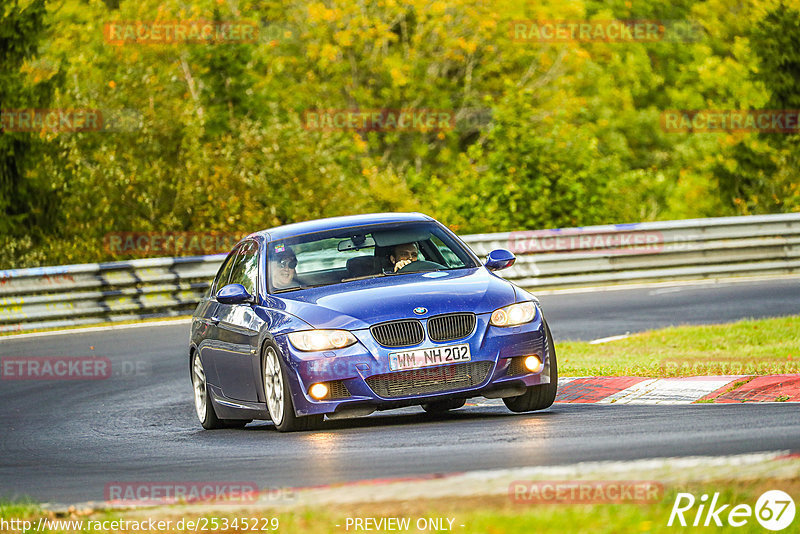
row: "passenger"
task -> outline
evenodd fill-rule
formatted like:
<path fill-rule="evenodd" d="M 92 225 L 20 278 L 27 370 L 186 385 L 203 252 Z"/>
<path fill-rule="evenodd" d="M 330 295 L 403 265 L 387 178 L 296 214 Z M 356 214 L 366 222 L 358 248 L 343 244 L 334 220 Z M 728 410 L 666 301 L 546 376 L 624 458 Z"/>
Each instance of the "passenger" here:
<path fill-rule="evenodd" d="M 285 247 L 282 251 L 271 256 L 271 263 L 270 270 L 273 289 L 283 289 L 300 286 L 300 282 L 297 278 L 296 269 L 298 262 L 296 257 L 291 248 Z"/>

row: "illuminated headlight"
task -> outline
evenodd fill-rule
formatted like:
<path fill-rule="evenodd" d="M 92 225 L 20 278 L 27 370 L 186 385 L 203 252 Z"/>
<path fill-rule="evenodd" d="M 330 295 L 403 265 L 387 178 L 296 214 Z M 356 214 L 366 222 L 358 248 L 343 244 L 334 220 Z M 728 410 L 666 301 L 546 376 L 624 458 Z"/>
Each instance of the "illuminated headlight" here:
<path fill-rule="evenodd" d="M 540 358 L 536 355 L 532 355 L 524 358 L 524 364 L 527 370 L 534 373 L 541 371 L 542 367 L 542 362 Z"/>
<path fill-rule="evenodd" d="M 506 327 L 519 325 L 533 321 L 537 314 L 537 310 L 536 305 L 532 302 L 524 302 L 513 304 L 496 310 L 491 314 L 490 324 L 494 326 Z"/>
<path fill-rule="evenodd" d="M 288 334 L 289 340 L 294 347 L 302 351 L 319 351 L 344 348 L 353 344 L 358 340 L 349 332 L 345 330 L 308 330 Z"/>
<path fill-rule="evenodd" d="M 319 400 L 327 396 L 329 391 L 328 386 L 324 383 L 317 383 L 312 385 L 309 389 L 309 394 L 314 398 Z"/>

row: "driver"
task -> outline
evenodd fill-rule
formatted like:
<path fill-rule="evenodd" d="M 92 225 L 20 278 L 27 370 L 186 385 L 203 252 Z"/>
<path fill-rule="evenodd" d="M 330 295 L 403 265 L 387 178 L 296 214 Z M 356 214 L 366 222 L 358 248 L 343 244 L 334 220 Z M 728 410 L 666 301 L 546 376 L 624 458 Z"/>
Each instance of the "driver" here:
<path fill-rule="evenodd" d="M 394 266 L 394 273 L 411 263 L 418 260 L 419 252 L 416 243 L 412 242 L 412 243 L 399 244 L 394 247 L 392 254 L 390 254 L 390 260 Z"/>
<path fill-rule="evenodd" d="M 275 289 L 283 289 L 300 285 L 296 275 L 297 259 L 291 248 L 285 247 L 283 251 L 273 255 L 270 268 L 272 285 Z"/>

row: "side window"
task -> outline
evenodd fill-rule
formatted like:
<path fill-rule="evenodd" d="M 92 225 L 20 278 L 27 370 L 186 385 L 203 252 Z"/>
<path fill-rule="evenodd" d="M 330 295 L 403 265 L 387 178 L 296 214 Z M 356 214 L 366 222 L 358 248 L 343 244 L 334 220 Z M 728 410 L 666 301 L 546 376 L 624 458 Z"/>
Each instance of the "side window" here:
<path fill-rule="evenodd" d="M 464 261 L 458 258 L 455 253 L 436 236 L 432 234 L 431 241 L 439 251 L 445 261 L 448 268 L 453 268 L 464 267 L 465 265 Z"/>
<path fill-rule="evenodd" d="M 237 283 L 243 285 L 250 295 L 255 295 L 258 265 L 257 257 L 258 247 L 254 241 L 244 244 L 237 255 L 231 274 L 230 283 Z"/>
<path fill-rule="evenodd" d="M 239 253 L 239 248 L 235 249 L 229 254 L 214 281 L 212 288 L 213 296 L 223 287 L 228 284 L 228 280 L 234 263 Z"/>

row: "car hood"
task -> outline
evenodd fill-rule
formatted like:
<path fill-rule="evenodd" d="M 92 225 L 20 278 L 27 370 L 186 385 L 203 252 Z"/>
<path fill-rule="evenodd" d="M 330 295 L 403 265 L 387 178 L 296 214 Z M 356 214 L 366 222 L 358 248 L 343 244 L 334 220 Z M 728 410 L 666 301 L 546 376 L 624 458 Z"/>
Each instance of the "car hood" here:
<path fill-rule="evenodd" d="M 491 273 L 483 267 L 466 269 L 397 275 L 349 282 L 279 294 L 274 296 L 285 308 L 287 312 L 300 318 L 316 328 L 342 328 L 352 330 L 366 328 L 375 323 L 402 318 L 424 318 L 443 313 L 466 311 L 478 313 L 488 313 L 499 307 L 515 302 L 515 290 L 511 283 Z M 427 312 L 417 316 L 413 310 L 419 307 L 427 308 Z"/>

